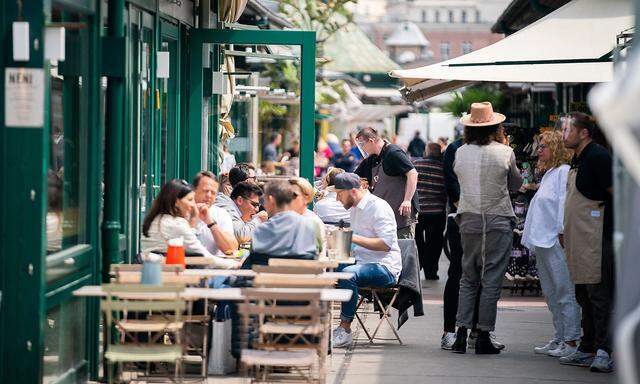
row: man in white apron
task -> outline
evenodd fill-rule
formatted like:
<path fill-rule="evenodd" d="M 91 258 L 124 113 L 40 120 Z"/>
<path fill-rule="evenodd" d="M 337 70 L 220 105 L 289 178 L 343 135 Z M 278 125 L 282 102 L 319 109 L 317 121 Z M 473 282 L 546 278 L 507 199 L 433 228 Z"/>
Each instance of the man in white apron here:
<path fill-rule="evenodd" d="M 394 211 L 397 228 L 397 235 L 399 239 L 414 239 L 415 225 L 418 208 L 418 204 L 416 191 L 418 174 L 413 164 L 406 153 L 399 146 L 387 142 L 381 138 L 375 129 L 367 127 L 359 131 L 356 136 L 356 142 L 359 148 L 368 154 L 366 159 L 362 162 L 354 172 L 362 178 L 367 178 L 371 192 L 376 196 L 386 201 Z"/>
<path fill-rule="evenodd" d="M 577 300 L 582 309 L 582 322 L 583 334 L 578 351 L 572 355 L 559 359 L 562 364 L 590 367 L 593 372 L 612 372 L 613 365 L 610 354 L 612 349 L 610 324 L 613 306 L 614 277 L 612 236 L 613 232 L 612 201 L 612 163 L 611 156 L 605 148 L 591 141 L 596 126 L 592 117 L 582 113 L 573 113 L 563 119 L 565 147 L 576 150 L 569 173 L 565 206 L 564 241 L 569 269 L 572 280 L 576 285 L 575 291 Z"/>

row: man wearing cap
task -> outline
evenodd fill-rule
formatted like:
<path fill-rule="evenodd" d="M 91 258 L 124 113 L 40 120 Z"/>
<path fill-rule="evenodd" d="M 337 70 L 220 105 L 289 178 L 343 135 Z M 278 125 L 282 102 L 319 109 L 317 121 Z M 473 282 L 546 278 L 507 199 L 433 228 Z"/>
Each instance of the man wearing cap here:
<path fill-rule="evenodd" d="M 406 239 L 414 238 L 415 225 L 418 208 L 418 204 L 416 191 L 418 174 L 408 155 L 397 145 L 391 144 L 381 138 L 375 129 L 368 127 L 359 131 L 356 136 L 356 143 L 361 150 L 368 153 L 368 157 L 361 163 L 355 171 L 359 176 L 367 178 L 370 191 L 376 196 L 386 201 L 392 208 L 396 221 L 398 238 Z"/>
<path fill-rule="evenodd" d="M 358 287 L 387 287 L 396 284 L 402 269 L 402 262 L 396 230 L 396 224 L 391 206 L 385 201 L 362 188 L 359 176 L 353 173 L 344 173 L 336 175 L 333 187 L 329 187 L 328 191 L 335 191 L 337 200 L 342 203 L 345 209 L 350 210 L 350 218 L 351 228 L 353 232 L 352 241 L 355 246 L 352 253 L 356 260 L 356 264 L 342 268 L 342 271 L 354 273 L 352 279 L 339 281 L 340 288 L 353 290 L 353 294 L 350 301 L 342 304 L 340 326 L 333 331 L 333 346 L 338 347 L 348 346 L 352 342 L 351 323 L 354 319 L 358 296 Z"/>
<path fill-rule="evenodd" d="M 463 250 L 462 267 L 462 276 L 460 284 L 456 339 L 451 350 L 456 353 L 465 353 L 467 345 L 467 330 L 473 327 L 474 308 L 479 295 L 477 327 L 480 331 L 475 346 L 475 354 L 496 354 L 501 351 L 491 341 L 490 334 L 495 328 L 497 305 L 512 246 L 515 217 L 508 190 L 515 191 L 522 185 L 522 178 L 517 167 L 513 149 L 507 145 L 501 124 L 505 119 L 504 115 L 493 112 L 491 102 L 472 103 L 470 114 L 463 116 L 460 121 L 464 126 L 464 145 L 457 150 L 453 168 L 460 183 L 460 197 L 457 210 L 456 220 L 459 225 Z"/>

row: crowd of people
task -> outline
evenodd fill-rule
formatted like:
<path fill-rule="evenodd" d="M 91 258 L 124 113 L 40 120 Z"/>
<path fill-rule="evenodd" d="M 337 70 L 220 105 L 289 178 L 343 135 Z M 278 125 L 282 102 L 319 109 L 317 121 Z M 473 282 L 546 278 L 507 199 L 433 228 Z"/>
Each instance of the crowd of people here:
<path fill-rule="evenodd" d="M 142 251 L 165 252 L 167 241 L 182 236 L 187 251 L 204 255 L 214 268 L 247 268 L 254 264 L 265 264 L 273 257 L 315 259 L 327 253 L 325 225 L 351 226 L 355 265 L 340 267 L 354 276 L 339 283 L 340 287 L 354 291 L 351 301 L 342 304 L 340 325 L 333 332 L 334 347 L 348 346 L 352 343 L 351 324 L 354 318 L 359 287 L 388 287 L 397 284 L 403 267 L 398 239 L 415 239 L 425 279 L 439 279 L 438 262 L 444 246 L 449 265 L 444 293 L 442 349 L 464 354 L 470 347 L 477 354 L 498 354 L 506 347 L 494 337 L 498 303 L 514 239 L 515 215 L 509 193 L 522 188 L 523 180 L 513 151 L 503 129 L 504 115 L 494 112 L 490 103 L 475 103 L 461 121 L 465 128 L 463 137 L 451 143 L 423 143 L 417 134 L 408 153 L 386 140 L 370 126 L 359 130 L 352 139 L 343 140 L 331 156 L 330 165 L 318 189 L 301 177 L 278 178 L 260 185 L 253 164 L 240 163 L 217 176 L 205 170 L 194 176 L 192 183 L 175 179 L 164 185 L 143 222 Z M 590 367 L 592 371 L 608 372 L 612 371 L 610 324 L 613 297 L 612 182 L 610 153 L 592 140 L 596 125 L 590 116 L 575 112 L 563 120 L 564 130 L 544 132 L 538 151 L 538 172 L 544 174 L 529 209 L 521 242 L 536 255 L 542 289 L 553 318 L 554 336 L 546 345 L 533 348 L 533 352 L 558 357 L 559 363 Z M 277 152 L 283 138 L 278 133 L 265 147 L 263 155 L 270 162 L 282 161 Z M 250 249 L 250 255 L 244 262 L 222 257 L 244 247 Z"/>
<path fill-rule="evenodd" d="M 413 161 L 418 172 L 418 191 L 420 207 L 416 238 L 426 279 L 438 279 L 437 260 L 440 254 L 445 220 L 446 255 L 450 262 L 444 293 L 444 325 L 441 348 L 464 354 L 468 348 L 475 348 L 475 354 L 496 354 L 506 347 L 491 334 L 495 330 L 497 305 L 513 243 L 515 217 L 509 193 L 522 188 L 537 189 L 529 207 L 521 243 L 535 254 L 541 287 L 553 319 L 554 336 L 546 345 L 533 347 L 534 352 L 558 358 L 561 364 L 589 367 L 593 372 L 611 372 L 613 368 L 610 322 L 612 314 L 614 278 L 612 238 L 612 166 L 610 152 L 592 140 L 597 131 L 594 119 L 583 113 L 572 113 L 562 119 L 562 130 L 543 132 L 538 150 L 537 172 L 542 175 L 539 185 L 522 186 L 523 180 L 512 149 L 502 127 L 505 116 L 494 112 L 490 103 L 474 103 L 469 113 L 460 120 L 465 129 L 463 137 L 449 144 L 441 157 L 437 142 L 428 144 L 424 158 Z"/>

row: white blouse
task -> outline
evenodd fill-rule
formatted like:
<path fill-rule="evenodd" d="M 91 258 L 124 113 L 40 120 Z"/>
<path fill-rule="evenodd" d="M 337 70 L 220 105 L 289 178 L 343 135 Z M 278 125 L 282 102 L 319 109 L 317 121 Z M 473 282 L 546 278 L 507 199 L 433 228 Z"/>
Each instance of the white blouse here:
<path fill-rule="evenodd" d="M 570 167 L 565 164 L 559 167 L 548 170 L 543 177 L 538 190 L 530 203 L 525 222 L 524 232 L 522 236 L 522 244 L 528 248 L 533 250 L 533 247 L 550 248 L 554 246 L 558 238 L 559 234 L 563 233 L 564 207 L 566 194 L 568 174 Z"/>
<path fill-rule="evenodd" d="M 212 255 L 198 239 L 196 236 L 196 230 L 190 226 L 188 221 L 182 217 L 175 217 L 167 214 L 157 216 L 152 222 L 148 231 L 148 236 L 142 236 L 141 245 L 143 252 L 167 252 L 167 240 L 182 237 L 184 241 L 184 246 L 186 251 L 200 254 L 211 260 L 211 265 L 216 268 L 231 269 L 235 267 L 236 263 L 232 260 L 226 259 Z"/>

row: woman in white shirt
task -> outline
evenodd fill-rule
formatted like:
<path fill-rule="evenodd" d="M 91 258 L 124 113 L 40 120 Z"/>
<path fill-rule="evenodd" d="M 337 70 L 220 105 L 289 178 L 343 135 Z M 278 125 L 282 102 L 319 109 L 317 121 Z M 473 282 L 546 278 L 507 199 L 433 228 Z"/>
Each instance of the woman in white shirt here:
<path fill-rule="evenodd" d="M 149 212 L 143 221 L 143 235 L 141 242 L 142 252 L 167 252 L 167 241 L 176 238 L 183 238 L 186 251 L 200 254 L 211 260 L 211 265 L 216 268 L 231 269 L 240 267 L 239 262 L 212 255 L 197 238 L 195 228 L 199 219 L 199 213 L 195 201 L 195 193 L 191 185 L 184 180 L 174 179 L 163 185 L 158 196 L 154 201 Z"/>
<path fill-rule="evenodd" d="M 567 164 L 573 153 L 564 147 L 562 135 L 560 131 L 550 131 L 542 134 L 541 143 L 538 148 L 538 168 L 546 172 L 535 195 L 530 204 L 521 243 L 536 254 L 536 262 L 541 285 L 549 309 L 552 313 L 555 335 L 554 339 L 544 346 L 534 348 L 534 352 L 557 357 L 568 356 L 577 350 L 577 341 L 580 337 L 580 309 L 576 301 L 574 287 L 570 277 L 565 254 L 561 241 L 563 231 L 564 209 L 568 173 L 570 168 Z"/>

